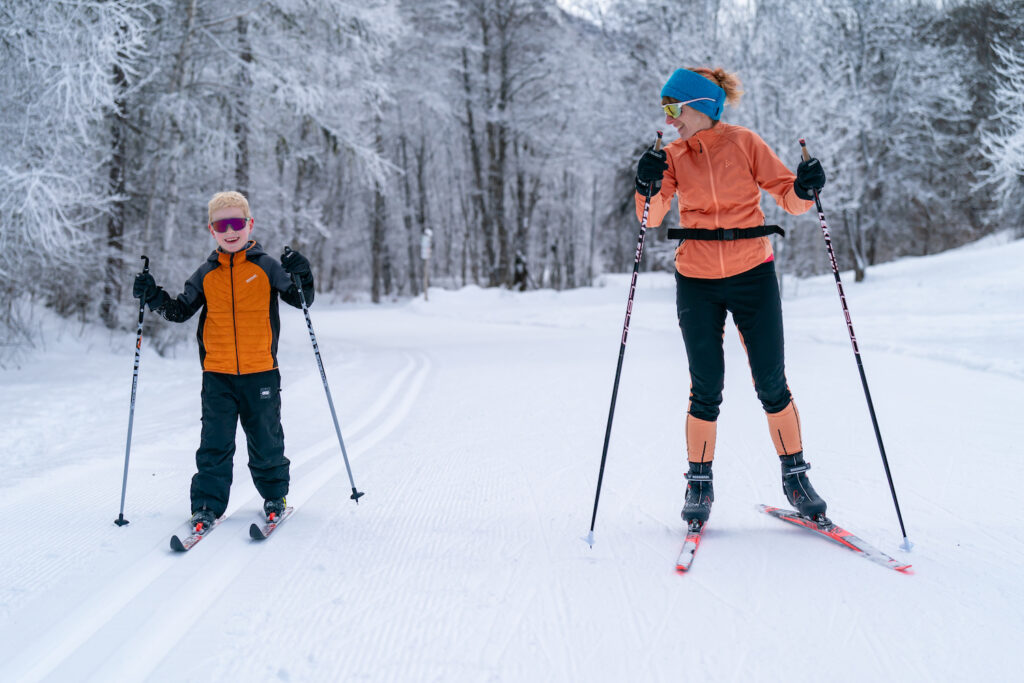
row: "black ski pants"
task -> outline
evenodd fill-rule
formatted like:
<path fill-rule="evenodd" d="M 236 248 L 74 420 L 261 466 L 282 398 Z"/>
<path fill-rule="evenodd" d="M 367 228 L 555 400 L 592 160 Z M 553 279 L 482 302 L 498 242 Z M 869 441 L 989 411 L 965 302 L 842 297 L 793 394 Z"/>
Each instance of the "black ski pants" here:
<path fill-rule="evenodd" d="M 790 403 L 791 397 L 785 375 L 781 300 L 773 262 L 767 262 L 741 274 L 721 279 L 688 278 L 676 272 L 678 320 L 686 348 L 691 384 L 689 413 L 702 420 L 716 421 L 720 411 L 725 372 L 723 342 L 726 314 L 731 313 L 746 350 L 757 396 L 768 414 L 780 412 Z"/>
<path fill-rule="evenodd" d="M 284 455 L 284 436 L 281 421 L 280 374 L 277 369 L 265 372 L 239 375 L 204 372 L 202 391 L 202 423 L 201 442 L 196 454 L 197 472 L 191 481 L 191 511 L 207 508 L 219 516 L 223 515 L 228 504 L 237 426 L 240 418 L 247 442 L 250 471 L 257 491 L 265 498 L 280 498 L 288 494 L 290 461 Z"/>

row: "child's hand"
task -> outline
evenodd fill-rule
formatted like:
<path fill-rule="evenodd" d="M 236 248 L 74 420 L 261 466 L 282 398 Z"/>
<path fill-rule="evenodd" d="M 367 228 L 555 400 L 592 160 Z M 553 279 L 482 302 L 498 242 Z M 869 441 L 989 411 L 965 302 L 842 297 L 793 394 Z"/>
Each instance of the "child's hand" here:
<path fill-rule="evenodd" d="M 291 275 L 297 275 L 303 277 L 311 274 L 310 264 L 307 258 L 302 255 L 298 252 L 287 248 L 282 255 L 280 260 L 283 267 Z"/>
<path fill-rule="evenodd" d="M 148 303 L 158 295 L 159 288 L 156 284 L 154 277 L 148 272 L 142 272 L 136 276 L 133 287 L 133 297 Z"/>

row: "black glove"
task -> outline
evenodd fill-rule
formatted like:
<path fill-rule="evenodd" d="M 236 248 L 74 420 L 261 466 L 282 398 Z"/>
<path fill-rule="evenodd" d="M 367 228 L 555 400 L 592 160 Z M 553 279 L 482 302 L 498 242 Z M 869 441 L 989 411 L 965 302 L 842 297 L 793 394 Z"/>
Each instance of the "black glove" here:
<path fill-rule="evenodd" d="M 666 154 L 664 150 L 654 150 L 653 145 L 645 151 L 638 161 L 635 183 L 636 191 L 647 197 L 649 191 L 651 196 L 659 192 L 664 172 L 668 167 Z"/>
<path fill-rule="evenodd" d="M 153 276 L 148 272 L 141 272 L 135 277 L 133 288 L 133 297 L 141 300 L 147 303 L 156 298 L 160 291 Z"/>
<path fill-rule="evenodd" d="M 800 162 L 797 169 L 796 179 L 794 181 L 794 188 L 795 192 L 800 199 L 810 200 L 814 198 L 813 191 L 820 191 L 824 186 L 826 182 L 826 178 L 825 173 L 819 161 L 815 158 L 811 158 Z"/>
<path fill-rule="evenodd" d="M 283 253 L 280 259 L 282 265 L 286 271 L 291 275 L 298 275 L 303 281 L 311 276 L 311 269 L 309 260 L 298 252 L 287 248 Z"/>

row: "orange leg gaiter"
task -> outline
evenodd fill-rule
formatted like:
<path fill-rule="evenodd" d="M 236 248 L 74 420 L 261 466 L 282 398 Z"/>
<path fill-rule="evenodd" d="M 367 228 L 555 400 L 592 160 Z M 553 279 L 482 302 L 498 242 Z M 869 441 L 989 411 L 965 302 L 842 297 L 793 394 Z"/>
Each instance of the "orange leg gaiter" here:
<path fill-rule="evenodd" d="M 795 454 L 803 450 L 802 445 L 799 416 L 795 403 L 791 400 L 783 410 L 777 413 L 766 413 L 772 440 L 779 456 Z"/>
<path fill-rule="evenodd" d="M 685 426 L 688 460 L 699 463 L 706 462 L 710 463 L 714 457 L 717 422 L 703 420 L 687 413 Z"/>

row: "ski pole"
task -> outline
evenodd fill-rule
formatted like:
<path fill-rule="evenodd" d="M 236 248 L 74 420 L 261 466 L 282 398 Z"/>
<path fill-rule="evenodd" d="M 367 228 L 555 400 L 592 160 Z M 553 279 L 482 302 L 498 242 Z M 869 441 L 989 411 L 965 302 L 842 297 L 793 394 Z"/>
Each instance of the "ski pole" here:
<path fill-rule="evenodd" d="M 594 541 L 594 529 L 605 468 L 616 401 L 626 345 L 628 330 L 646 233 L 653 183 L 649 183 L 644 205 L 636 249 L 631 281 L 614 382 L 604 440 L 591 523 L 588 535 L 584 539 L 592 548 Z M 654 147 L 655 151 L 660 150 L 662 146 L 662 131 L 657 131 L 657 137 Z"/>
<path fill-rule="evenodd" d="M 358 504 L 358 499 L 365 494 L 357 491 L 335 409 L 315 335 L 300 279 L 297 275 L 291 275 L 298 291 L 309 334 L 332 416 L 352 490 L 350 498 Z M 286 246 L 284 250 L 285 253 L 291 252 L 291 248 Z"/>
<path fill-rule="evenodd" d="M 861 358 L 843 288 L 825 217 L 817 190 L 812 190 L 824 239 L 827 249 L 848 331 L 856 361 L 874 431 L 903 537 L 903 542 L 900 547 L 906 551 L 910 551 L 914 545 L 908 539 L 883 443 Z M 805 161 L 811 159 L 805 141 L 802 137 L 799 141 L 802 152 L 802 157 Z"/>
<path fill-rule="evenodd" d="M 126 443 L 125 459 L 119 515 L 114 523 L 119 526 L 128 525 L 129 521 L 125 519 L 123 514 L 125 504 L 126 490 L 133 425 L 133 421 L 135 405 L 143 328 L 143 323 L 145 304 L 145 296 L 140 299 L 136 347 L 132 382 L 129 419 Z M 141 257 L 144 261 L 143 273 L 149 273 L 149 258 L 143 254 Z"/>

